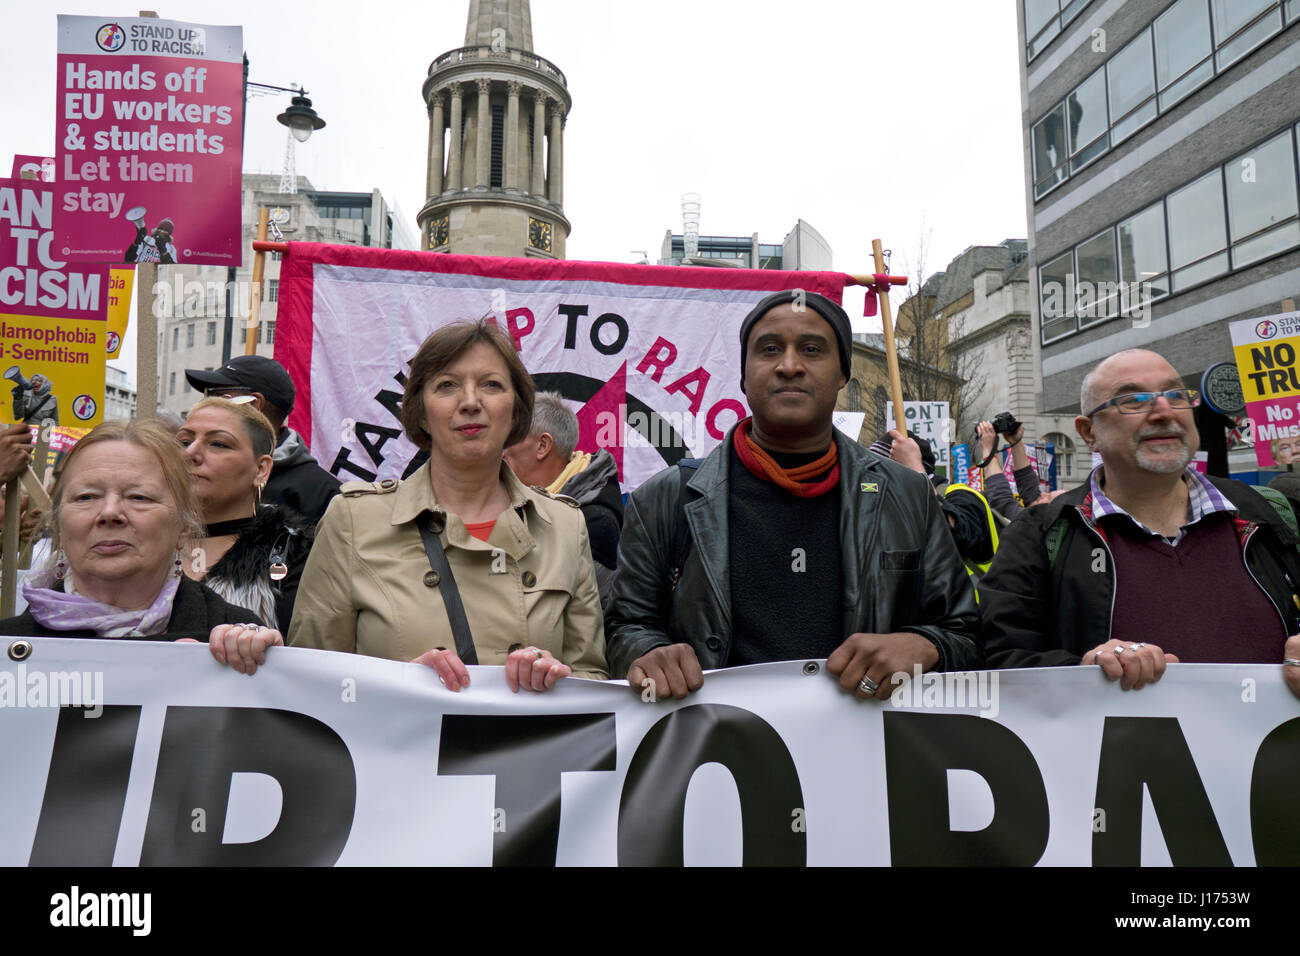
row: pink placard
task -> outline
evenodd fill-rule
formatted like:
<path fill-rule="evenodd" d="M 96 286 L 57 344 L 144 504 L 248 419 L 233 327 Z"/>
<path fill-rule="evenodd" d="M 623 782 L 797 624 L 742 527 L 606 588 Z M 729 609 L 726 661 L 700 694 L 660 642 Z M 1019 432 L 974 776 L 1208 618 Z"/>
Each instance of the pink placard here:
<path fill-rule="evenodd" d="M 11 175 L 11 179 L 33 179 L 45 182 L 53 182 L 55 177 L 55 158 L 24 154 L 15 154 Z"/>
<path fill-rule="evenodd" d="M 241 214 L 242 28 L 197 25 L 157 19 L 119 19 L 59 16 L 56 173 L 58 183 L 55 227 L 57 252 L 67 261 L 150 262 L 237 266 L 241 264 Z"/>
<path fill-rule="evenodd" d="M 1258 464 L 1265 467 L 1300 463 L 1300 396 L 1288 396 L 1247 403 L 1247 413 L 1254 442 Z"/>

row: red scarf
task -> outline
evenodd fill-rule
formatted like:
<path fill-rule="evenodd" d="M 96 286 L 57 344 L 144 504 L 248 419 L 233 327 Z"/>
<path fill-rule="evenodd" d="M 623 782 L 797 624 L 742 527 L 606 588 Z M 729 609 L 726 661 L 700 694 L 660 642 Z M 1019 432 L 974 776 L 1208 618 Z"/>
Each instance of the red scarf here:
<path fill-rule="evenodd" d="M 771 481 L 791 493 L 802 498 L 818 497 L 825 494 L 837 485 L 840 473 L 837 447 L 833 438 L 826 453 L 815 461 L 793 468 L 783 468 L 749 436 L 753 418 L 747 418 L 738 424 L 733 437 L 733 445 L 740 461 L 752 474 L 761 479 Z M 825 477 L 818 481 L 811 480 L 824 472 Z"/>

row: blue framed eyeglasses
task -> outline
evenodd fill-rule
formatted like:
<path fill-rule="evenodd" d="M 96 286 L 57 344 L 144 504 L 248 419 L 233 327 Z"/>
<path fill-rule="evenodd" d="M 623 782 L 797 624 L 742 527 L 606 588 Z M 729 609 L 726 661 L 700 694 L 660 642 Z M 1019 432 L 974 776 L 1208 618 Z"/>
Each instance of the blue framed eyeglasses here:
<path fill-rule="evenodd" d="M 1202 399 L 1198 390 L 1187 388 L 1177 388 L 1163 391 L 1153 391 L 1129 393 L 1113 397 L 1087 413 L 1085 417 L 1091 418 L 1101 411 L 1112 406 L 1123 414 L 1140 414 L 1148 412 L 1154 407 L 1159 397 L 1163 396 L 1173 409 L 1186 409 L 1198 407 Z"/>

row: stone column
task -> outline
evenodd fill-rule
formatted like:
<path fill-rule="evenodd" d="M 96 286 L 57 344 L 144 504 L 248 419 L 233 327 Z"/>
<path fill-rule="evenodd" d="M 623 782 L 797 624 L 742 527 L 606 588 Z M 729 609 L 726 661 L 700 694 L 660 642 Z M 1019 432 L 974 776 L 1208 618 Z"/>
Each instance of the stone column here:
<path fill-rule="evenodd" d="M 450 88 L 450 135 L 447 177 L 447 190 L 456 191 L 462 189 L 462 156 L 463 152 L 462 111 L 462 89 L 460 83 L 453 83 Z"/>
<path fill-rule="evenodd" d="M 534 98 L 533 151 L 532 150 L 531 194 L 541 197 L 545 195 L 544 178 L 544 166 L 543 153 L 545 138 L 545 119 L 546 97 L 541 91 L 535 91 Z"/>
<path fill-rule="evenodd" d="M 549 149 L 548 166 L 548 199 L 557 205 L 562 205 L 563 164 L 562 151 L 563 105 L 556 103 L 550 107 L 550 134 L 548 140 Z"/>
<path fill-rule="evenodd" d="M 519 185 L 518 167 L 519 137 L 519 97 L 521 85 L 518 81 L 509 81 L 507 85 L 508 99 L 504 133 L 505 137 L 503 184 L 505 188 L 517 189 Z"/>
<path fill-rule="evenodd" d="M 490 94 L 491 81 L 486 78 L 479 78 L 476 82 L 478 93 L 475 119 L 477 136 L 476 147 L 476 165 L 475 186 L 488 187 L 490 180 L 491 130 Z"/>
<path fill-rule="evenodd" d="M 435 92 L 431 98 L 429 109 L 430 121 L 430 132 L 426 197 L 434 197 L 441 194 L 443 187 L 443 155 L 444 125 L 442 95 L 440 90 Z"/>

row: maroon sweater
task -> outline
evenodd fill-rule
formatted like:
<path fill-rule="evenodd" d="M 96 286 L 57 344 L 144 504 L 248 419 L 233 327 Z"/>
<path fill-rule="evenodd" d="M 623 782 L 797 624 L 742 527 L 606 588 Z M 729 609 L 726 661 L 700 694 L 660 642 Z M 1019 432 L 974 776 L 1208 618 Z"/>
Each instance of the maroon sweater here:
<path fill-rule="evenodd" d="M 1186 663 L 1275 663 L 1281 658 L 1287 634 L 1276 607 L 1248 572 L 1232 515 L 1222 512 L 1210 515 L 1190 527 L 1177 546 L 1171 546 L 1165 538 L 1144 534 L 1125 516 L 1106 517 L 1099 520 L 1114 558 L 1116 587 L 1110 638 L 1122 641 L 1152 643 Z"/>

